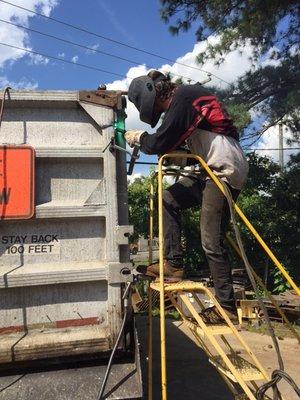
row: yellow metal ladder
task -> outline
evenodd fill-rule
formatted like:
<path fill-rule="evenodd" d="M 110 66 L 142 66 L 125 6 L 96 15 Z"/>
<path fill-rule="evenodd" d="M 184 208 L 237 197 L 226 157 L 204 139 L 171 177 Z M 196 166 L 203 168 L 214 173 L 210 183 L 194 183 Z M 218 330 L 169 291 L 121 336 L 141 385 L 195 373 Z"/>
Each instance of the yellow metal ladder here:
<path fill-rule="evenodd" d="M 201 283 L 189 281 L 181 281 L 181 282 L 169 284 L 164 284 L 164 291 L 181 317 L 184 324 L 191 332 L 195 338 L 197 343 L 204 351 L 208 357 L 209 361 L 214 365 L 236 398 L 244 398 L 240 395 L 245 394 L 248 399 L 255 400 L 254 393 L 258 387 L 256 381 L 267 380 L 269 379 L 268 375 L 251 350 L 228 317 L 210 290 Z M 224 323 L 212 324 L 206 324 L 199 312 L 205 308 L 203 301 L 203 295 L 216 307 L 224 320 Z M 152 320 L 151 297 L 153 291 L 160 291 L 160 282 L 150 284 L 149 293 L 149 325 L 150 329 L 149 336 L 149 354 L 148 358 L 149 364 L 152 363 Z M 232 345 L 228 335 L 234 336 L 239 345 L 245 352 L 249 361 L 237 355 Z M 152 365 L 149 365 L 148 373 L 148 399 L 152 399 Z M 162 387 L 165 393 L 162 397 L 167 396 L 166 388 Z M 202 298 L 198 298 L 200 294 Z"/>
<path fill-rule="evenodd" d="M 163 177 L 171 174 L 163 170 L 163 161 L 167 158 L 186 158 L 195 159 L 206 172 L 222 193 L 225 195 L 223 185 L 200 156 L 192 154 L 173 153 L 164 155 L 159 159 L 158 170 L 158 214 L 159 236 L 159 259 L 160 271 L 159 282 L 149 284 L 149 332 L 148 355 L 148 399 L 152 400 L 152 292 L 157 291 L 160 295 L 160 335 L 161 357 L 161 400 L 167 400 L 166 340 L 165 323 L 165 295 L 169 297 L 174 307 L 179 313 L 184 323 L 194 335 L 197 342 L 207 355 L 210 361 L 216 368 L 234 395 L 235 399 L 246 399 L 255 400 L 255 392 L 258 387 L 257 381 L 266 381 L 270 379 L 268 375 L 214 296 L 208 288 L 201 283 L 189 281 L 183 281 L 171 284 L 164 281 L 163 236 L 163 202 L 162 198 L 163 188 Z M 299 296 L 300 290 L 284 268 L 237 205 L 233 202 L 234 209 L 270 258 Z M 199 311 L 204 308 L 203 302 L 199 299 L 199 294 L 204 295 L 213 303 L 224 320 L 224 324 L 210 325 L 206 324 Z M 152 181 L 150 192 L 150 235 L 149 262 L 152 263 L 153 216 L 154 206 L 154 186 Z M 234 336 L 247 355 L 247 360 L 237 355 L 228 339 L 228 335 Z M 197 304 L 198 310 L 194 307 L 193 303 Z"/>

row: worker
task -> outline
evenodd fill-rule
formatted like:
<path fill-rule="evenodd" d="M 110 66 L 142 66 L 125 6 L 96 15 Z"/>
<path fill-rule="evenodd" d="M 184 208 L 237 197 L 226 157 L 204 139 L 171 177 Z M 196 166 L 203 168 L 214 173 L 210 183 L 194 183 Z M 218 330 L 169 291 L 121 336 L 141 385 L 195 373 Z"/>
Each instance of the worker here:
<path fill-rule="evenodd" d="M 160 127 L 152 134 L 138 130 L 130 130 L 125 133 L 126 140 L 131 147 L 139 143 L 141 151 L 147 154 L 155 154 L 160 155 L 174 151 L 186 144 L 190 152 L 201 157 L 218 177 L 226 184 L 231 193 L 233 199 L 237 200 L 239 194 L 247 179 L 248 164 L 239 143 L 239 136 L 237 130 L 222 104 L 218 100 L 215 95 L 211 93 L 199 83 L 189 85 L 173 83 L 168 77 L 158 71 L 151 71 L 148 75 L 135 78 L 131 83 L 128 92 L 128 98 L 138 109 L 141 120 L 154 128 L 164 112 Z M 232 319 L 236 319 L 236 312 L 233 289 L 231 268 L 228 261 L 226 249 L 223 242 L 230 217 L 229 207 L 226 199 L 215 184 L 207 175 L 199 176 L 191 173 L 163 191 L 164 257 L 164 274 L 166 281 L 173 282 L 184 279 L 183 252 L 181 245 L 181 211 L 201 204 L 201 220 L 200 225 L 202 246 L 206 255 L 212 276 L 217 299 Z M 154 277 L 159 277 L 159 263 L 154 263 L 141 272 Z"/>

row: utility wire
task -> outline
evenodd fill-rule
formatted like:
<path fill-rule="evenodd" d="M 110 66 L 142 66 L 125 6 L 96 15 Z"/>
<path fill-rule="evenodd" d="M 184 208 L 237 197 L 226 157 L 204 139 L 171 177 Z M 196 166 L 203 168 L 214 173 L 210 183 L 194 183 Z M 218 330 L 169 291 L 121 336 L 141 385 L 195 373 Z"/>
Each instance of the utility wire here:
<path fill-rule="evenodd" d="M 55 22 L 69 27 L 74 29 L 94 36 L 102 39 L 119 45 L 145 54 L 150 55 L 169 62 L 189 68 L 200 71 L 213 76 L 219 80 L 229 85 L 231 84 L 222 78 L 221 78 L 215 74 L 203 69 L 182 63 L 172 59 L 163 56 L 156 53 L 153 53 L 143 49 L 135 47 L 108 37 L 88 30 L 82 27 L 77 26 L 66 22 L 46 15 L 10 2 L 4 0 L 0 0 L 1 2 L 6 4 L 23 10 Z"/>
<path fill-rule="evenodd" d="M 296 147 L 294 148 L 285 148 L 281 149 L 277 148 L 265 148 L 267 149 L 261 148 L 253 148 L 247 149 L 244 151 L 259 151 L 276 150 L 287 150 L 285 151 L 294 150 L 300 150 L 300 147 Z M 136 161 L 135 164 L 138 165 L 158 165 L 158 163 L 156 162 L 138 161 Z M 129 162 L 131 161 L 127 161 L 127 164 L 131 163 Z"/>
<path fill-rule="evenodd" d="M 276 151 L 274 150 L 282 150 L 286 151 L 291 150 L 300 150 L 300 147 L 289 147 L 287 148 L 247 148 L 243 150 L 248 151 L 259 151 L 272 150 Z"/>
<path fill-rule="evenodd" d="M 101 69 L 97 67 L 72 61 L 57 57 L 38 52 L 20 47 L 5 43 L 1 42 L 0 41 L 0 45 L 20 50 L 29 53 L 42 56 L 47 58 L 66 63 L 71 64 L 85 68 L 116 76 L 124 78 L 134 79 L 133 78 L 127 77 L 124 75 L 117 73 Z"/>
<path fill-rule="evenodd" d="M 47 37 L 69 44 L 88 50 L 94 52 L 108 56 L 114 58 L 131 63 L 135 65 L 140 65 L 144 63 L 135 61 L 116 55 L 100 50 L 81 44 L 50 34 L 46 33 L 30 28 L 26 27 L 26 26 L 14 23 L 6 20 L 0 19 L 0 23 L 1 22 L 20 28 L 24 29 L 28 31 L 36 33 L 43 36 Z M 171 74 L 173 75 L 184 79 L 189 80 L 196 82 L 194 79 L 177 74 Z M 156 68 L 145 64 L 145 66 L 149 69 L 154 69 Z"/>

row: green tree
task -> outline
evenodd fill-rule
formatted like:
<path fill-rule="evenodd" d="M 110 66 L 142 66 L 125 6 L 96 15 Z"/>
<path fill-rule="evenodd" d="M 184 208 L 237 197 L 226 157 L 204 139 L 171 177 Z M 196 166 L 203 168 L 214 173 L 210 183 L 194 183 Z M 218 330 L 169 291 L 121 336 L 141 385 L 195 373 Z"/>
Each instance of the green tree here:
<path fill-rule="evenodd" d="M 133 182 L 128 185 L 128 193 L 129 215 L 129 221 L 134 227 L 134 232 L 131 239 L 136 241 L 140 236 L 147 238 L 149 234 L 149 211 L 150 179 L 152 178 L 143 176 L 139 178 L 136 178 Z"/>
<path fill-rule="evenodd" d="M 129 221 L 134 227 L 134 233 L 131 238 L 131 241 L 135 241 L 141 236 L 148 238 L 149 234 L 149 218 L 150 184 L 151 177 L 144 177 L 137 178 L 132 182 L 128 186 Z M 207 268 L 205 256 L 200 243 L 199 223 L 200 219 L 200 210 L 195 208 L 195 209 L 186 210 L 183 214 L 182 223 L 182 241 L 185 252 L 184 264 L 188 267 L 189 272 L 193 273 L 197 270 Z M 157 196 L 154 197 L 154 235 L 158 236 L 157 203 Z M 165 183 L 165 187 L 168 187 L 167 183 Z"/>
<path fill-rule="evenodd" d="M 224 91 L 224 96 L 230 104 L 234 112 L 242 103 L 246 112 L 251 110 L 264 115 L 264 122 L 267 122 L 266 126 L 247 130 L 244 138 L 256 138 L 268 127 L 282 121 L 293 130 L 295 140 L 299 139 L 299 120 L 298 116 L 300 99 L 297 83 L 300 79 L 299 60 L 297 54 L 299 50 L 299 3 L 294 0 L 187 0 L 161 0 L 161 18 L 170 25 L 171 34 L 178 34 L 182 31 L 188 31 L 193 24 L 197 25 L 196 37 L 198 41 L 206 40 L 211 34 L 219 37 L 218 43 L 208 45 L 207 49 L 198 55 L 198 61 L 200 65 L 211 58 L 217 64 L 221 64 L 230 51 L 237 49 L 241 52 L 249 43 L 253 48 L 253 63 L 271 58 L 272 63 L 262 63 L 259 68 L 249 70 L 246 74 Z M 245 120 L 245 126 L 249 125 L 249 121 Z"/>
<path fill-rule="evenodd" d="M 285 170 L 282 174 L 278 165 L 266 157 L 260 157 L 252 153 L 248 155 L 250 168 L 248 182 L 239 199 L 239 205 L 250 221 L 261 235 L 283 265 L 297 282 L 299 282 L 299 270 L 298 266 L 300 257 L 299 251 L 300 251 L 299 239 L 300 235 L 299 220 L 299 209 L 300 191 L 299 183 L 300 161 L 300 155 L 292 157 Z M 242 232 L 245 249 L 251 263 L 260 276 L 263 277 L 266 268 L 270 266 L 270 278 L 269 282 L 270 288 L 277 292 L 284 291 L 287 286 L 285 280 L 265 255 L 264 252 L 245 226 L 241 222 L 240 227 Z M 237 264 L 241 265 L 240 260 Z"/>

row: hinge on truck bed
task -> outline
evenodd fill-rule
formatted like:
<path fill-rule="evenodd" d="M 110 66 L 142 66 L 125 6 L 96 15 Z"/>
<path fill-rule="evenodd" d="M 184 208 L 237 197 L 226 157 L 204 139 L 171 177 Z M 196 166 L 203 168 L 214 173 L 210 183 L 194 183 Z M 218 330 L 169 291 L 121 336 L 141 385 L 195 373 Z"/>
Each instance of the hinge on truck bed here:
<path fill-rule="evenodd" d="M 133 226 L 131 225 L 119 225 L 115 227 L 115 238 L 118 245 L 128 245 L 129 239 L 129 235 L 133 233 Z"/>
<path fill-rule="evenodd" d="M 92 91 L 84 91 L 84 90 L 78 92 L 78 100 L 84 102 L 111 107 L 115 109 L 120 110 L 123 108 L 122 101 L 122 96 L 123 92 L 121 91 L 96 90 Z"/>
<path fill-rule="evenodd" d="M 134 276 L 132 273 L 133 265 L 130 263 L 109 262 L 107 266 L 107 279 L 109 284 L 122 283 L 131 282 L 134 280 Z"/>

